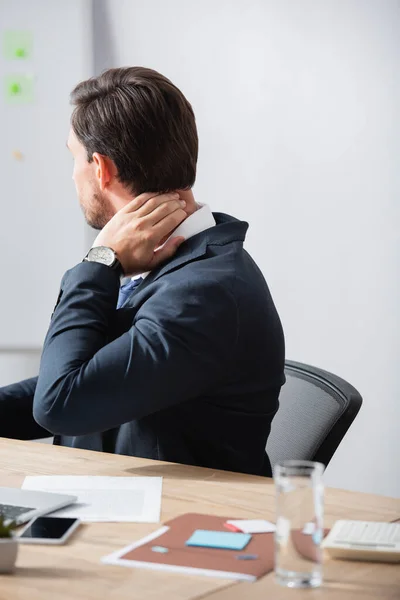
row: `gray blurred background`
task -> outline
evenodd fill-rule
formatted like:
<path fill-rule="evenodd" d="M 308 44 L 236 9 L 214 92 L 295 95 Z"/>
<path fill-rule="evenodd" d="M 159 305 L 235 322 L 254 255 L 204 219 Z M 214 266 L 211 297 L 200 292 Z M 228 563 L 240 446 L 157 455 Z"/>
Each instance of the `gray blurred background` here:
<path fill-rule="evenodd" d="M 263 271 L 278 307 L 286 333 L 288 358 L 316 365 L 338 374 L 358 388 L 364 399 L 364 406 L 326 471 L 326 482 L 337 487 L 400 496 L 399 437 L 400 408 L 399 347 L 399 249 L 400 135 L 399 116 L 400 2 L 393 0 L 104 0 L 34 0 L 0 0 L 1 27 L 33 29 L 37 51 L 28 66 L 37 80 L 35 104 L 19 114 L 3 101 L 1 146 L 4 173 L 15 197 L 3 200 L 1 223 L 2 282 L 0 344 L 0 386 L 37 373 L 41 343 L 63 271 L 81 259 L 92 239 L 81 218 L 71 181 L 72 163 L 65 150 L 69 113 L 68 92 L 77 81 L 112 66 L 141 65 L 159 70 L 181 88 L 195 109 L 200 139 L 200 156 L 195 195 L 198 201 L 210 204 L 213 210 L 228 212 L 251 223 L 246 246 Z M 18 282 L 29 282 L 23 305 L 15 306 L 13 295 L 15 269 L 3 255 L 18 255 Z M 36 187 L 22 188 L 30 170 L 39 160 L 43 170 Z M 15 148 L 29 147 L 25 163 L 15 168 Z M 25 248 L 21 255 L 21 244 L 13 230 L 23 227 Z M 1 66 L 4 75 L 11 67 L 3 60 Z M 46 147 L 39 146 L 47 130 Z M 28 124 L 36 120 L 36 130 Z"/>

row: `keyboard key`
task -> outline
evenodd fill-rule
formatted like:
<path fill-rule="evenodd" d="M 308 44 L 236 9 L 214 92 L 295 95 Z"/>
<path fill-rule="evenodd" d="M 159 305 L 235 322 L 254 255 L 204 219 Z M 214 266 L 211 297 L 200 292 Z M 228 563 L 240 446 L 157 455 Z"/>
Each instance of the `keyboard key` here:
<path fill-rule="evenodd" d="M 31 507 L 22 507 L 14 505 L 8 505 L 0 503 L 0 515 L 4 516 L 5 520 L 13 520 L 21 515 L 35 509 Z"/>

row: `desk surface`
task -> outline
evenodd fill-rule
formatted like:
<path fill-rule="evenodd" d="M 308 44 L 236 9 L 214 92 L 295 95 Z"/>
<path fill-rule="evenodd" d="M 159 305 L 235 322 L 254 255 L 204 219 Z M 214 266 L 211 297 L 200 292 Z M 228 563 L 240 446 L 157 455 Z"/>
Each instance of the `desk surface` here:
<path fill-rule="evenodd" d="M 16 575 L 0 576 L 0 600 L 109 600 L 139 599 L 144 600 L 191 600 L 197 598 L 214 600 L 265 599 L 307 598 L 368 600 L 400 597 L 400 568 L 395 565 L 327 561 L 325 565 L 325 586 L 318 590 L 292 591 L 275 585 L 273 573 L 252 584 L 223 580 L 104 565 L 100 563 L 101 557 L 157 529 L 159 524 L 94 523 L 81 526 L 68 544 L 59 547 L 20 545 Z M 62 474 L 77 475 L 144 476 L 163 476 L 162 522 L 186 512 L 198 512 L 242 518 L 265 518 L 274 521 L 274 489 L 272 481 L 258 477 L 122 456 L 92 452 L 0 438 L 0 481 L 2 486 L 19 487 L 26 475 Z M 392 521 L 400 518 L 400 500 L 340 490 L 328 489 L 326 493 L 326 524 L 329 528 L 337 518 L 351 518 Z"/>

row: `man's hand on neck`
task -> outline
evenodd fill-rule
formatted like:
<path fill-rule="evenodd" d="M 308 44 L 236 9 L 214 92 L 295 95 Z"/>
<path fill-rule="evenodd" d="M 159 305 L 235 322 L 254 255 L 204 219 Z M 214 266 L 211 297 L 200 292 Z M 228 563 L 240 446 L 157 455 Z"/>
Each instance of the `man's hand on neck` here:
<path fill-rule="evenodd" d="M 173 232 L 187 217 L 190 210 L 191 215 L 197 209 L 192 192 L 187 196 L 189 203 L 189 210 L 186 210 L 187 203 L 178 193 L 174 193 L 158 195 L 153 193 L 141 194 L 126 204 L 116 213 L 99 234 L 92 247 L 103 246 L 111 248 L 116 254 L 126 275 L 136 275 L 153 269 L 173 256 L 184 239 L 183 237 L 170 237 Z M 169 240 L 163 245 L 165 239 Z"/>

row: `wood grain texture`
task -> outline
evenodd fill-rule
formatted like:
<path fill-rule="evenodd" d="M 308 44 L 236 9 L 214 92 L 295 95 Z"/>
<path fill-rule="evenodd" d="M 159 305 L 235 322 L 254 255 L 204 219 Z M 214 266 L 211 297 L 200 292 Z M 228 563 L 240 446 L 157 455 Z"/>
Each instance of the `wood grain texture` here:
<path fill-rule="evenodd" d="M 311 590 L 307 589 L 294 590 L 282 587 L 276 583 L 273 573 L 252 584 L 240 583 L 223 590 L 218 591 L 207 596 L 207 600 L 265 600 L 269 599 L 278 600 L 309 600 L 400 600 L 400 566 L 395 565 L 349 561 L 329 560 L 324 564 L 324 582 L 321 588 Z"/>
<path fill-rule="evenodd" d="M 266 592 L 273 590 L 273 598 L 279 599 L 294 591 L 276 587 L 272 573 L 255 584 L 234 584 L 230 581 L 102 565 L 100 558 L 157 529 L 157 524 L 94 523 L 81 526 L 65 546 L 20 546 L 16 575 L 0 576 L 0 600 L 56 600 L 141 599 L 182 600 L 209 597 L 216 600 L 232 600 L 246 596 L 250 600 L 265 597 Z M 116 455 L 79 450 L 5 439 L 0 439 L 0 486 L 20 487 L 26 475 L 56 475 L 163 476 L 162 522 L 186 512 L 196 512 L 219 515 L 231 514 L 232 518 L 263 518 L 274 520 L 274 487 L 272 481 L 264 478 Z M 360 564 L 327 560 L 326 569 L 327 584 L 322 589 L 308 592 L 309 597 L 336 598 L 335 594 L 340 592 L 341 599 L 354 598 L 373 598 L 367 592 L 379 589 L 379 593 L 374 597 L 395 598 L 390 594 L 398 585 L 395 566 Z M 400 504 L 398 500 L 379 496 L 329 489 L 326 493 L 326 524 L 329 528 L 337 518 L 353 518 L 391 521 L 400 518 Z M 373 581 L 382 582 L 382 587 L 374 585 Z M 295 594 L 301 599 L 303 591 Z"/>

